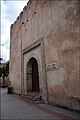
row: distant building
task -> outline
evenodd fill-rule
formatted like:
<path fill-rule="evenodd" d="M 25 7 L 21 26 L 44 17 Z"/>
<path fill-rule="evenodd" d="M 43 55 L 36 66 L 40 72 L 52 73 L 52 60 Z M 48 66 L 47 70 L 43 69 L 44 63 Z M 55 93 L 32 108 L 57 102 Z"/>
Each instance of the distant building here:
<path fill-rule="evenodd" d="M 7 63 L 0 63 L 0 87 L 7 87 L 9 83 L 9 61 L 5 62 Z"/>
<path fill-rule="evenodd" d="M 23 96 L 27 96 L 27 94 L 31 93 L 35 94 L 36 92 L 41 96 L 44 101 L 49 103 L 67 107 L 71 109 L 79 110 L 80 100 L 80 92 L 79 69 L 80 71 L 79 64 L 79 52 L 80 46 L 79 42 L 80 38 L 79 27 L 80 16 L 79 9 L 80 4 L 79 0 L 30 0 L 18 17 L 16 21 L 11 25 L 11 29 L 10 56 L 10 76 L 9 76 L 13 90 L 14 93 L 22 94 Z"/>

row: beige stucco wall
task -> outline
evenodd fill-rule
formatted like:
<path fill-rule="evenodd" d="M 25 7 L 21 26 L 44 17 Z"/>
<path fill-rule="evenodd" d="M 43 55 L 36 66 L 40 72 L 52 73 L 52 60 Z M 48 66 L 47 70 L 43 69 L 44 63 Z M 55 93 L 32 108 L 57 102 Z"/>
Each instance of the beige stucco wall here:
<path fill-rule="evenodd" d="M 36 41 L 43 37 L 44 47 L 44 56 L 45 60 L 46 74 L 46 81 L 47 91 L 46 93 L 48 98 L 48 102 L 50 103 L 68 107 L 72 109 L 79 109 L 80 97 L 79 90 L 79 48 L 80 50 L 79 42 L 80 38 L 79 27 L 80 16 L 79 15 L 79 6 L 80 4 L 78 0 L 72 1 L 74 0 L 64 0 L 60 1 L 54 0 L 56 1 L 48 0 L 50 1 L 46 0 L 40 1 L 42 0 L 36 1 L 37 0 L 29 2 L 28 1 L 28 6 L 23 9 L 23 13 L 20 14 L 18 19 L 13 25 L 11 28 L 11 46 L 10 75 L 11 82 L 15 92 L 21 92 L 21 83 L 22 77 L 21 70 L 25 69 L 21 69 L 23 65 L 22 59 L 21 55 L 24 50 L 31 45 Z M 51 65 L 52 63 L 56 66 L 53 70 L 51 67 L 50 71 L 47 66 Z M 26 59 L 27 58 L 30 53 L 26 55 Z M 40 53 L 40 51 L 38 55 L 42 54 Z"/>
<path fill-rule="evenodd" d="M 57 61 L 58 65 L 58 69 L 56 70 L 47 71 L 47 77 L 48 89 L 48 93 L 49 97 L 48 98 L 49 102 L 69 107 L 73 109 L 79 109 L 80 99 L 80 87 L 79 82 L 80 84 L 79 77 L 79 53 L 80 47 L 79 40 L 80 42 L 79 23 L 80 18 L 79 13 L 79 2 L 77 1 L 65 1 L 59 2 L 61 1 L 54 1 L 56 2 L 52 2 L 51 6 L 52 6 L 53 27 L 53 31 L 47 36 L 44 38 L 45 46 L 45 52 L 46 64 L 56 61 Z"/>
<path fill-rule="evenodd" d="M 10 41 L 11 39 L 10 44 L 10 73 L 9 77 L 11 82 L 12 87 L 15 88 L 12 90 L 16 93 L 21 93 L 21 36 L 20 31 L 21 33 L 20 28 L 20 19 L 19 19 L 15 22 L 14 27 L 12 24 L 11 28 L 11 32 Z"/>

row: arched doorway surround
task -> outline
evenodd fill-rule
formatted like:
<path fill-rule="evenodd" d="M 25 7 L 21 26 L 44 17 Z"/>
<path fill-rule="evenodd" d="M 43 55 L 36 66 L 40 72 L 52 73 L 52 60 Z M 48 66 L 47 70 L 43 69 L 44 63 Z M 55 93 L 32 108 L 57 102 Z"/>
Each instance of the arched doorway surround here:
<path fill-rule="evenodd" d="M 43 97 L 41 98 L 46 102 L 48 101 L 47 92 L 47 85 L 46 70 L 45 58 L 44 49 L 44 38 L 42 38 L 32 44 L 22 51 L 22 64 L 21 68 L 22 72 L 21 77 L 22 78 L 21 81 L 21 87 L 22 95 L 27 95 L 28 93 L 28 91 L 32 90 L 31 84 L 32 84 L 31 82 L 29 86 L 28 82 L 29 83 L 27 80 L 28 76 L 27 75 L 28 65 L 32 65 L 27 63 L 31 62 L 30 61 L 32 57 L 36 59 L 38 64 L 39 79 L 39 95 Z M 28 89 L 30 85 L 31 89 Z M 32 92 L 31 94 L 33 94 Z"/>
<path fill-rule="evenodd" d="M 39 92 L 39 75 L 38 68 L 38 64 L 37 60 L 33 57 L 29 59 L 31 60 L 28 61 L 27 68 L 27 92 Z"/>

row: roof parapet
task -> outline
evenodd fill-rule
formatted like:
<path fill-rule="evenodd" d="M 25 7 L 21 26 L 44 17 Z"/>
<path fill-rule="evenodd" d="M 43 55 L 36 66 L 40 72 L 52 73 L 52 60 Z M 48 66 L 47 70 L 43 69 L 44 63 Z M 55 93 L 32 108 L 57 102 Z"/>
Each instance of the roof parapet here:
<path fill-rule="evenodd" d="M 27 9 L 30 9 L 32 1 L 33 0 L 29 0 L 27 4 L 28 5 L 24 7 L 23 10 L 22 12 L 21 10 L 21 12 L 14 22 L 11 26 L 13 27 L 14 23 L 15 25 L 17 21 L 22 18 L 24 11 L 28 10 L 27 11 L 29 10 Z"/>

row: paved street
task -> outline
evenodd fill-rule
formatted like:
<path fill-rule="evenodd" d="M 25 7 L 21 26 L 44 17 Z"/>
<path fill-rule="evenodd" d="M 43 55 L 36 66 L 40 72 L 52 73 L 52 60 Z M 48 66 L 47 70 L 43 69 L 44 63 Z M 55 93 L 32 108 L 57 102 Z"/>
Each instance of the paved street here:
<path fill-rule="evenodd" d="M 7 90 L 5 89 L 1 89 L 1 109 L 0 107 L 1 113 L 1 120 L 19 120 L 17 119 L 22 120 L 22 119 L 27 120 L 75 120 L 80 118 L 78 117 L 80 117 L 78 113 L 64 109 L 56 107 L 50 105 L 42 104 L 38 104 L 32 103 L 28 101 L 25 101 L 16 96 L 11 94 L 7 94 Z"/>

